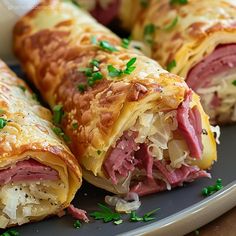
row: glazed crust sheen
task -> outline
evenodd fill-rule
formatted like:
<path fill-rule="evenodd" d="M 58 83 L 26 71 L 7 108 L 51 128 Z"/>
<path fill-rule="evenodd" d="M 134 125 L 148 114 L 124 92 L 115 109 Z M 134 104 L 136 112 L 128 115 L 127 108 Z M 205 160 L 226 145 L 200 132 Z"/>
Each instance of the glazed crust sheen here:
<path fill-rule="evenodd" d="M 144 56 L 138 51 L 121 47 L 121 40 L 109 30 L 99 24 L 88 15 L 72 4 L 67 2 L 60 3 L 56 0 L 42 2 L 43 3 L 24 17 L 16 24 L 14 32 L 14 50 L 23 67 L 46 101 L 53 107 L 57 104 L 62 104 L 65 114 L 61 124 L 64 131 L 71 139 L 71 148 L 78 157 L 82 167 L 96 176 L 104 177 L 102 166 L 109 148 L 113 147 L 121 135 L 132 126 L 139 115 L 148 109 L 154 112 L 173 110 L 177 108 L 184 99 L 185 94 L 189 89 L 182 78 L 169 73 L 161 68 L 158 63 Z M 197 105 L 201 113 L 204 127 L 210 132 L 205 144 L 204 153 L 208 162 L 201 165 L 208 168 L 216 158 L 216 151 L 215 142 L 209 125 L 208 118 L 201 107 L 198 96 L 194 95 L 192 106 Z M 79 69 L 87 67 L 92 59 L 96 59 L 100 61 L 99 69 L 103 76 L 102 80 L 98 81 L 84 92 L 80 92 L 77 87 L 81 83 L 86 83 L 86 77 Z M 132 58 L 136 58 L 135 69 L 130 75 L 124 75 L 120 77 L 110 77 L 107 68 L 109 64 L 118 69 L 125 69 L 125 65 Z M 94 35 L 97 41 L 106 40 L 118 50 L 113 53 L 102 49 L 91 41 Z M 78 128 L 72 128 L 76 121 Z"/>
<path fill-rule="evenodd" d="M 213 52 L 216 47 L 221 44 L 227 44 L 236 43 L 236 20 L 235 16 L 236 6 L 234 0 L 211 0 L 207 1 L 189 0 L 187 4 L 170 4 L 170 0 L 150 0 L 148 6 L 145 8 L 140 5 L 138 0 L 135 1 L 123 1 L 121 19 L 126 27 L 130 28 L 131 24 L 133 26 L 132 33 L 133 38 L 139 40 L 144 40 L 144 30 L 147 25 L 151 24 L 155 25 L 155 31 L 152 38 L 152 58 L 156 59 L 165 69 L 171 61 L 175 60 L 178 64 L 170 71 L 185 78 L 191 68 L 192 68 L 205 57 Z M 125 12 L 129 10 L 129 2 L 135 7 L 136 16 L 132 22 L 128 19 Z M 168 29 L 168 26 L 172 24 L 177 17 L 177 23 Z"/>
<path fill-rule="evenodd" d="M 1 111 L 0 118 L 7 120 L 7 124 L 0 130 L 0 169 L 8 168 L 17 162 L 32 158 L 41 163 L 58 171 L 59 176 L 66 186 L 67 191 L 63 197 L 59 196 L 59 198 L 65 199 L 60 207 L 59 211 L 65 208 L 69 205 L 80 186 L 81 186 L 82 176 L 78 163 L 76 159 L 62 140 L 60 140 L 52 130 L 53 126 L 51 122 L 52 119 L 51 112 L 47 109 L 41 106 L 37 101 L 33 99 L 33 95 L 24 81 L 21 80 L 0 60 L 0 107 Z"/>

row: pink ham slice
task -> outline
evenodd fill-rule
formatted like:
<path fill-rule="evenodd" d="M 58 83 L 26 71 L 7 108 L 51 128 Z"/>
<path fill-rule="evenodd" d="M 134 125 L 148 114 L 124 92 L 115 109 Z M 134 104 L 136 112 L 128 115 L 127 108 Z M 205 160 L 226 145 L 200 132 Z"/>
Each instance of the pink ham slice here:
<path fill-rule="evenodd" d="M 30 160 L 26 160 L 18 162 L 13 166 L 9 168 L 1 170 L 0 171 L 0 185 L 1 185 L 14 182 L 28 181 L 47 180 L 57 180 L 59 179 L 58 172 L 49 167 L 38 162 L 32 159 L 28 159 Z"/>
<path fill-rule="evenodd" d="M 104 164 L 104 168 L 110 177 L 114 185 L 118 183 L 117 177 L 121 176 L 126 177 L 130 171 L 132 172 L 135 168 L 136 161 L 134 157 L 134 151 L 138 149 L 138 144 L 135 143 L 134 139 L 136 134 L 131 132 L 130 133 L 130 134 L 126 131 L 117 143 L 116 147 L 111 151 L 109 156 L 106 160 Z"/>
<path fill-rule="evenodd" d="M 74 207 L 75 206 L 71 204 L 67 209 L 68 213 L 73 217 L 78 220 L 81 220 L 87 223 L 89 222 L 89 220 L 87 216 L 87 212 L 81 209 Z"/>
<path fill-rule="evenodd" d="M 192 92 L 190 89 L 189 92 L 186 94 L 185 99 L 182 103 L 178 108 L 177 110 L 177 114 L 178 128 L 181 133 L 183 136 L 188 146 L 190 152 L 190 156 L 195 158 L 200 159 L 202 154 L 203 148 L 202 140 L 201 138 L 202 128 L 200 112 L 198 111 L 197 107 L 190 108 L 190 102 L 192 98 Z"/>
<path fill-rule="evenodd" d="M 196 91 L 197 91 L 198 88 L 205 88 L 209 87 L 214 79 L 214 76 L 218 74 L 225 73 L 231 70 L 236 67 L 236 44 L 227 44 L 225 45 L 221 45 L 216 48 L 213 53 L 208 56 L 191 69 L 187 76 L 187 80 L 186 81 L 190 88 L 191 88 Z"/>
<path fill-rule="evenodd" d="M 91 14 L 101 23 L 105 25 L 109 24 L 117 15 L 119 10 L 120 2 L 120 0 L 113 0 L 111 2 L 106 9 L 102 8 L 98 0 L 95 9 L 91 11 Z"/>
<path fill-rule="evenodd" d="M 203 170 L 199 170 L 199 168 L 191 166 L 186 166 L 182 165 L 181 168 L 171 170 L 166 168 L 168 164 L 164 161 L 155 161 L 154 164 L 163 176 L 168 181 L 170 185 L 174 187 L 175 186 L 181 185 L 184 182 L 190 182 L 197 178 L 204 177 L 210 177 L 210 174 Z"/>
<path fill-rule="evenodd" d="M 146 170 L 146 178 L 142 181 L 137 182 L 131 186 L 131 192 L 136 192 L 140 196 L 141 196 L 158 192 L 163 191 L 167 189 L 166 183 L 162 180 L 158 179 L 154 179 L 152 174 L 154 169 L 158 170 L 159 175 L 163 177 L 163 179 L 167 180 L 171 187 L 181 186 L 185 182 L 190 182 L 198 178 L 210 177 L 210 174 L 203 170 L 199 170 L 199 168 L 190 166 L 181 166 L 181 168 L 172 170 L 172 171 L 167 167 L 168 163 L 163 160 L 163 161 L 154 160 L 149 151 L 146 144 L 141 144 L 139 150 L 135 154 L 135 156 L 138 160 L 137 168 Z"/>

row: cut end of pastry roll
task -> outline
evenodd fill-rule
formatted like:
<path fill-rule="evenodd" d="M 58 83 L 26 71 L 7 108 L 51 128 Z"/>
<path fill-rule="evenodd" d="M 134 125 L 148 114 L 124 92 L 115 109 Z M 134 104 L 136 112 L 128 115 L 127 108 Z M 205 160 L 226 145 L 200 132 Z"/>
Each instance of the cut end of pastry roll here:
<path fill-rule="evenodd" d="M 190 70 L 187 76 L 186 81 L 190 87 L 196 91 L 201 97 L 201 101 L 203 106 L 207 111 L 211 119 L 212 123 L 217 123 L 236 122 L 236 87 L 235 83 L 236 79 L 236 44 L 226 44 L 224 45 L 220 45 L 215 48 L 213 52 L 204 58 Z"/>
<path fill-rule="evenodd" d="M 206 172 L 216 159 L 216 144 L 210 126 L 208 117 L 203 110 L 199 101 L 199 97 L 188 87 L 182 78 L 168 72 L 160 67 L 158 63 L 130 48 L 123 47 L 120 39 L 110 31 L 99 24 L 87 14 L 72 4 L 53 0 L 45 2 L 20 20 L 15 27 L 14 35 L 15 39 L 14 48 L 16 53 L 29 77 L 41 92 L 44 98 L 52 108 L 59 104 L 63 109 L 64 114 L 60 124 L 64 131 L 71 139 L 71 148 L 78 157 L 86 180 L 97 186 L 115 193 L 126 193 L 132 190 L 140 195 L 149 194 L 181 185 L 185 182 L 190 182 L 197 178 L 211 176 Z"/>
<path fill-rule="evenodd" d="M 53 131 L 52 119 L 50 111 L 40 105 L 34 98 L 32 93 L 24 82 L 16 77 L 14 73 L 10 71 L 4 63 L 0 61 L 0 228 L 4 228 L 19 225 L 33 221 L 37 221 L 49 216 L 58 214 L 69 205 L 78 189 L 81 185 L 82 178 L 80 169 L 76 160 L 65 144 Z"/>
<path fill-rule="evenodd" d="M 161 1 L 149 0 L 149 6 L 145 9 L 139 7 L 139 14 L 143 17 L 137 17 L 133 29 L 133 38 L 145 41 L 149 45 L 152 50 L 152 58 L 156 59 L 164 68 L 168 68 L 173 73 L 186 78 L 187 85 L 200 95 L 202 104 L 205 110 L 210 117 L 211 123 L 216 124 L 232 123 L 236 121 L 236 88 L 235 84 L 236 76 L 236 48 L 236 31 L 235 2 L 219 0 L 202 1 L 192 0 L 185 4 L 172 4 L 167 0 L 159 0 Z M 126 10 L 125 5 L 129 6 L 131 1 L 126 1 L 123 7 Z M 128 20 L 121 15 L 124 21 Z"/>
<path fill-rule="evenodd" d="M 83 165 L 83 175 L 86 180 L 97 186 L 117 194 L 122 194 L 130 192 L 135 192 L 140 195 L 144 195 L 161 191 L 178 186 L 182 186 L 184 182 L 191 182 L 198 178 L 211 176 L 206 171 L 216 160 L 216 150 L 214 138 L 209 125 L 208 118 L 204 113 L 199 102 L 199 98 L 190 89 L 186 94 L 183 102 L 179 105 L 177 109 L 170 109 L 162 111 L 158 111 L 155 107 L 140 111 L 137 116 L 134 111 L 131 123 L 127 120 L 129 124 L 128 129 L 124 130 L 122 136 L 117 139 L 114 145 L 111 146 L 108 151 L 99 150 L 98 155 L 106 154 L 101 169 L 98 173 L 86 170 L 87 165 Z M 148 103 L 142 106 L 148 108 Z M 93 166 L 89 166 L 94 170 Z"/>
<path fill-rule="evenodd" d="M 21 225 L 33 221 L 37 221 L 49 216 L 52 215 L 58 214 L 70 204 L 71 198 L 70 188 L 72 187 L 72 191 L 74 192 L 73 187 L 73 182 L 78 181 L 76 177 L 72 175 L 70 180 L 66 178 L 62 168 L 58 166 L 48 165 L 43 164 L 33 159 L 33 156 L 26 156 L 26 158 L 8 166 L 1 168 L 0 173 L 0 228 L 4 228 L 16 225 Z M 55 157 L 50 160 L 57 161 Z M 37 153 L 32 153 L 33 155 L 37 155 Z M 44 156 L 41 157 L 43 160 Z M 59 162 L 60 164 L 64 164 Z"/>

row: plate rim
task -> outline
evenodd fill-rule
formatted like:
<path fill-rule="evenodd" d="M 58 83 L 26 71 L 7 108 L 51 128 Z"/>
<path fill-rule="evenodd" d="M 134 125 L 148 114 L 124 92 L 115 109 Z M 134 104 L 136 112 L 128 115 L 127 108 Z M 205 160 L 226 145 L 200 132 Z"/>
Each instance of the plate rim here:
<path fill-rule="evenodd" d="M 175 236 L 179 235 L 183 235 L 189 233 L 195 229 L 197 229 L 215 219 L 231 209 L 236 206 L 236 180 L 226 186 L 221 190 L 209 197 L 182 210 L 159 221 L 149 224 L 150 225 L 140 227 L 134 230 L 119 234 L 116 236 L 126 236 L 151 235 L 159 235 L 164 236 L 173 235 L 173 232 L 175 232 Z"/>

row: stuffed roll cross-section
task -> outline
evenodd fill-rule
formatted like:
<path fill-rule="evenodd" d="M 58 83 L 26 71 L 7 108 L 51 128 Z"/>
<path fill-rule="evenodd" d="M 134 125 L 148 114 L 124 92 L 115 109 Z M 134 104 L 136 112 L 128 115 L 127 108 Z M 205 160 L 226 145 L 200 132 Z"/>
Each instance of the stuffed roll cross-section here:
<path fill-rule="evenodd" d="M 74 5 L 68 2 L 54 1 L 44 2 L 17 23 L 14 32 L 14 46 L 15 52 L 28 76 L 54 111 L 56 120 L 71 141 L 70 146 L 82 167 L 84 178 L 91 183 L 114 193 L 127 193 L 131 191 L 143 195 L 160 191 L 181 185 L 185 182 L 189 182 L 201 177 L 210 177 L 206 170 L 210 168 L 216 159 L 216 145 L 207 116 L 204 112 L 199 101 L 199 97 L 188 87 L 182 78 L 169 73 L 161 68 L 158 63 L 146 57 L 137 50 L 127 49 L 120 39 L 106 28 L 100 25 L 91 17 Z"/>
<path fill-rule="evenodd" d="M 20 225 L 32 221 L 40 220 L 51 215 L 58 214 L 69 205 L 81 184 L 81 172 L 79 167 L 77 161 L 63 141 L 53 132 L 54 127 L 51 122 L 51 114 L 49 110 L 41 106 L 35 99 L 35 97 L 24 82 L 16 77 L 16 75 L 0 60 L 0 228 L 4 228 L 15 225 Z"/>
<path fill-rule="evenodd" d="M 233 0 L 212 0 L 206 1 L 190 0 L 186 1 L 150 0 L 145 8 L 140 5 L 138 0 L 124 1 L 122 9 L 127 13 L 121 15 L 123 24 L 132 30 L 132 37 L 137 40 L 145 41 L 150 47 L 152 51 L 152 57 L 156 60 L 165 68 L 172 72 L 185 78 L 187 83 L 201 98 L 202 105 L 210 117 L 212 123 L 230 123 L 236 121 L 236 13 L 236 2 Z M 131 9 L 137 13 L 135 19 L 131 23 L 128 15 Z M 136 9 L 133 10 L 131 6 Z"/>

